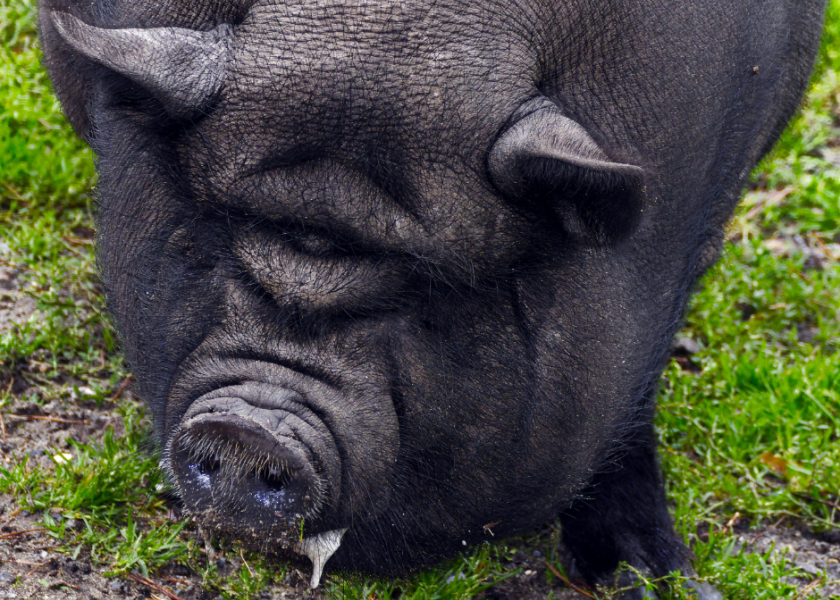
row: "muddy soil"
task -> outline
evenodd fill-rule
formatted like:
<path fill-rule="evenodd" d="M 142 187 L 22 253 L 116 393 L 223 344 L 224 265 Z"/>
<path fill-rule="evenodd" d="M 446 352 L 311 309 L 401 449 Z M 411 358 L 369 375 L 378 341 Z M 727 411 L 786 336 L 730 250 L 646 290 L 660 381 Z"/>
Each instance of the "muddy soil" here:
<path fill-rule="evenodd" d="M 31 514 L 21 509 L 10 495 L 0 495 L 0 599 L 50 599 L 213 600 L 221 597 L 219 591 L 203 587 L 200 575 L 183 566 L 174 565 L 154 574 L 147 580 L 136 574 L 121 578 L 104 577 L 107 566 L 94 564 L 85 549 L 74 559 L 60 549 L 55 541 L 39 525 L 40 514 Z M 109 427 L 114 427 L 116 437 L 124 434 L 122 419 L 114 414 L 115 403 L 99 405 L 84 398 L 85 382 L 76 382 L 82 396 L 59 399 L 42 398 L 38 403 L 21 400 L 41 391 L 30 383 L 36 381 L 46 365 L 33 358 L 12 370 L 0 364 L 0 384 L 18 399 L 0 409 L 0 466 L 8 468 L 24 459 L 48 468 L 54 465 L 46 451 L 74 452 L 68 442 L 71 438 L 80 442 L 100 441 Z M 789 522 L 739 532 L 738 545 L 748 551 L 764 553 L 786 553 L 786 558 L 812 577 L 795 582 L 804 591 L 813 579 L 824 572 L 828 581 L 838 581 L 824 588 L 823 596 L 840 596 L 840 532 L 816 534 Z M 578 593 L 553 576 L 548 583 L 546 557 L 551 555 L 557 534 L 549 529 L 523 543 L 505 566 L 520 572 L 481 594 L 483 600 L 543 600 L 551 595 L 558 600 L 571 600 L 592 597 L 590 592 Z M 35 301 L 19 288 L 19 272 L 0 265 L 0 333 L 12 330 L 14 322 L 23 322 L 35 309 Z M 309 590 L 309 568 L 301 566 L 288 568 L 284 578 L 269 585 L 258 597 L 262 599 L 327 599 L 323 590 Z M 216 558 L 219 572 L 224 575 L 240 572 L 244 560 L 232 552 L 222 553 Z M 121 401 L 136 401 L 129 384 L 120 389 Z M 676 348 L 675 356 L 691 353 L 691 348 Z M 561 562 L 568 562 L 560 548 Z M 67 523 L 72 527 L 82 523 Z"/>

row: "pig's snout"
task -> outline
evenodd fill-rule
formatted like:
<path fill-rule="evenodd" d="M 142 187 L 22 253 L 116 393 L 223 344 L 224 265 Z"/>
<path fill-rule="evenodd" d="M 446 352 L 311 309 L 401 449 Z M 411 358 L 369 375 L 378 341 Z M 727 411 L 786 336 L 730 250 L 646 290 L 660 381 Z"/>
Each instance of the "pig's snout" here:
<path fill-rule="evenodd" d="M 295 439 L 274 435 L 252 419 L 230 414 L 222 415 L 207 414 L 195 417 L 185 429 L 175 457 L 176 471 L 180 485 L 205 496 L 205 501 L 238 505 L 243 509 L 251 508 L 251 513 L 269 508 L 277 516 L 292 519 L 317 512 L 322 502 L 325 483 L 315 470 L 311 458 Z"/>
<path fill-rule="evenodd" d="M 260 383 L 253 383 L 223 388 L 201 398 L 189 409 L 170 446 L 169 461 L 176 484 L 190 511 L 219 528 L 241 534 L 250 533 L 255 529 L 281 531 L 296 527 L 302 521 L 324 517 L 329 511 L 340 485 L 340 459 L 331 434 L 324 424 L 305 404 L 296 392 Z"/>

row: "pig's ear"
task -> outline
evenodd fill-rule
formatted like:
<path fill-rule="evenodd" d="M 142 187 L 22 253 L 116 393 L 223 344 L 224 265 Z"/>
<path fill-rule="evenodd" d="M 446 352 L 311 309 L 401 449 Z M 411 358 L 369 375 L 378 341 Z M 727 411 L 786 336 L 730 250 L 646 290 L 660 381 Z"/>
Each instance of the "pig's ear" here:
<path fill-rule="evenodd" d="M 611 160 L 582 126 L 562 114 L 556 105 L 546 98 L 540 97 L 526 103 L 514 116 L 512 124 L 499 136 L 489 155 L 489 173 L 494 184 L 504 195 L 518 203 L 528 205 L 537 210 L 549 210 L 557 215 L 566 231 L 577 240 L 605 244 L 617 242 L 631 233 L 638 225 L 644 204 L 644 190 L 643 171 L 640 167 Z"/>
<path fill-rule="evenodd" d="M 232 28 L 228 25 L 222 25 L 210 31 L 204 32 L 181 28 L 123 29 L 104 29 L 89 25 L 66 12 L 50 12 L 51 24 L 62 39 L 73 49 L 88 59 L 104 66 L 128 78 L 145 89 L 162 103 L 167 112 L 176 119 L 189 118 L 205 108 L 220 91 L 226 75 Z"/>

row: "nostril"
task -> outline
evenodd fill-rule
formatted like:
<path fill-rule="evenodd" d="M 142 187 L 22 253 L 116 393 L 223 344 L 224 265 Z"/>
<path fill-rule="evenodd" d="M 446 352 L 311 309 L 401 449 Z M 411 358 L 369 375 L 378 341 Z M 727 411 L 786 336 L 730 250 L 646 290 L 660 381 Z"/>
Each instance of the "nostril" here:
<path fill-rule="evenodd" d="M 276 467 L 271 467 L 259 473 L 254 474 L 263 480 L 268 488 L 276 490 L 281 490 L 287 486 L 290 478 L 289 473 Z"/>
<path fill-rule="evenodd" d="M 221 461 L 219 455 L 213 455 L 213 456 L 204 460 L 199 462 L 197 466 L 199 470 L 202 474 L 208 475 L 212 475 L 221 469 Z"/>
<path fill-rule="evenodd" d="M 192 457 L 186 461 L 186 468 L 188 479 L 193 479 L 196 484 L 209 489 L 212 485 L 212 481 L 221 468 L 221 458 L 217 455 L 213 455 L 207 458 L 199 459 Z"/>
<path fill-rule="evenodd" d="M 177 464 L 176 473 L 176 480 L 180 487 L 192 491 L 197 498 L 201 498 L 205 501 L 213 486 L 216 478 L 222 469 L 221 457 L 217 454 L 203 457 L 196 456 L 194 452 L 185 451 L 181 449 L 173 459 L 173 463 Z"/>
<path fill-rule="evenodd" d="M 316 475 L 308 467 L 294 467 L 287 464 L 269 466 L 251 471 L 245 479 L 240 482 L 239 488 L 242 494 L 249 495 L 259 504 L 273 511 L 275 515 L 295 519 L 305 514 L 312 514 L 317 508 L 316 503 L 312 501 L 321 497 L 318 489 L 320 485 Z"/>

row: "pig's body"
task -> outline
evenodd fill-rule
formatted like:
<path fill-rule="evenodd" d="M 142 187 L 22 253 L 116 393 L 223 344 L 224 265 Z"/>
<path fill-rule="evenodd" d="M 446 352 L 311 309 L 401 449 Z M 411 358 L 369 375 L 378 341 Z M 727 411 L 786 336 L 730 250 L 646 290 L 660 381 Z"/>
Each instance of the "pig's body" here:
<path fill-rule="evenodd" d="M 822 1 L 672 2 L 657 0 L 434 2 L 188 2 L 150 3 L 55 0 L 40 5 L 46 60 L 70 120 L 98 153 L 101 203 L 99 253 L 110 304 L 144 398 L 151 406 L 165 464 L 187 506 L 200 522 L 265 548 L 296 547 L 302 520 L 305 536 L 346 531 L 331 565 L 380 572 L 402 572 L 488 538 L 487 524 L 497 536 L 526 531 L 560 515 L 567 543 L 588 580 L 605 581 L 622 559 L 656 575 L 690 568 L 687 551 L 673 531 L 657 466 L 651 420 L 657 380 L 693 284 L 717 256 L 724 227 L 750 170 L 782 130 L 804 90 L 819 37 Z"/>

